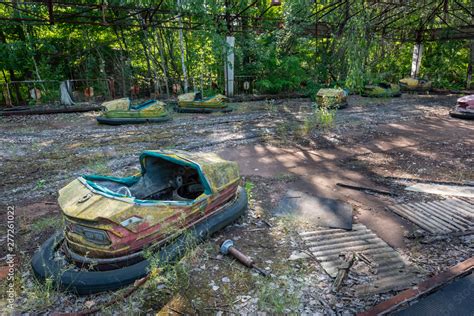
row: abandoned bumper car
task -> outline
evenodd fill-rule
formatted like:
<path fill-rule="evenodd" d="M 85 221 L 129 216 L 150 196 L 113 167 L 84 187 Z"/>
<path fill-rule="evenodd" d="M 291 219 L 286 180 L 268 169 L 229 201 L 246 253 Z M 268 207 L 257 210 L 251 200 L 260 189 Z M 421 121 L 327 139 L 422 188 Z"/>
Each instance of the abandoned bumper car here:
<path fill-rule="evenodd" d="M 50 237 L 33 256 L 32 265 L 35 275 L 41 279 L 51 279 L 62 288 L 81 294 L 86 294 L 117 289 L 147 275 L 150 269 L 150 254 L 158 263 L 158 267 L 178 260 L 190 245 L 199 242 L 234 221 L 243 214 L 247 206 L 247 195 L 240 185 L 239 169 L 236 163 L 223 160 L 215 154 L 189 153 L 178 151 L 145 151 L 140 155 L 141 175 L 122 178 L 98 175 L 87 175 L 77 178 L 59 191 L 59 204 L 63 212 L 65 223 L 64 229 Z"/>
<path fill-rule="evenodd" d="M 423 92 L 431 90 L 432 86 L 432 82 L 426 79 L 422 79 L 406 77 L 398 81 L 402 90 L 407 91 L 414 91 Z"/>
<path fill-rule="evenodd" d="M 316 102 L 319 108 L 328 108 L 339 109 L 344 108 L 348 105 L 347 101 L 348 91 L 344 89 L 336 88 L 322 88 L 317 92 L 316 97 Z"/>
<path fill-rule="evenodd" d="M 189 113 L 201 113 L 224 112 L 229 112 L 233 109 L 225 103 L 227 101 L 227 97 L 223 95 L 219 94 L 208 98 L 203 98 L 200 92 L 194 93 L 188 93 L 178 96 L 178 104 L 176 108 L 176 112 Z"/>
<path fill-rule="evenodd" d="M 398 84 L 384 83 L 378 83 L 380 84 L 368 85 L 364 86 L 364 89 L 362 93 L 362 96 L 367 97 L 397 97 L 401 96 L 400 87 Z"/>
<path fill-rule="evenodd" d="M 450 110 L 450 116 L 457 118 L 472 120 L 474 119 L 474 95 L 468 95 L 457 99 L 457 103 L 455 107 L 451 112 Z"/>
<path fill-rule="evenodd" d="M 154 100 L 149 100 L 143 103 L 136 105 L 132 105 L 128 97 L 105 102 L 103 103 L 104 111 L 97 119 L 98 123 L 113 125 L 147 123 L 153 123 L 166 121 L 171 119 L 171 117 L 165 109 L 165 104 L 162 102 Z"/>

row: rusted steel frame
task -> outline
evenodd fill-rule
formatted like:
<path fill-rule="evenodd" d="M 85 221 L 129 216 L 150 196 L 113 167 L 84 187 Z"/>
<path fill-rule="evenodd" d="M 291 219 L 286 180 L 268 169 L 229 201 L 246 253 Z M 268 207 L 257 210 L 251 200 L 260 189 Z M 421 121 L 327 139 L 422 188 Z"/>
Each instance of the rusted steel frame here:
<path fill-rule="evenodd" d="M 466 12 L 472 17 L 474 17 L 473 10 L 474 8 L 468 9 L 470 8 L 467 8 L 457 0 L 454 0 L 454 2 Z"/>
<path fill-rule="evenodd" d="M 447 13 L 453 17 L 463 22 L 465 25 L 469 25 L 471 22 L 456 14 L 455 15 L 456 10 L 451 10 Z"/>
<path fill-rule="evenodd" d="M 59 16 L 55 16 L 55 21 L 61 20 L 62 21 L 67 20 L 73 17 L 87 17 L 83 15 L 81 15 L 87 13 L 93 10 L 93 8 L 87 8 L 83 10 L 84 11 L 69 13 L 63 13 Z"/>
<path fill-rule="evenodd" d="M 422 6 L 418 7 L 415 8 L 409 11 L 402 10 L 394 14 L 387 18 L 384 18 L 379 22 L 375 24 L 376 27 L 381 24 L 383 25 L 382 28 L 386 28 L 388 25 L 392 24 L 401 19 L 406 17 L 407 16 L 412 14 L 417 11 L 425 8 L 429 6 L 434 3 L 435 3 L 435 0 L 433 0 Z M 387 23 L 383 23 L 386 19 L 391 19 L 392 17 L 396 17 L 397 18 Z"/>
<path fill-rule="evenodd" d="M 387 13 L 396 8 L 397 8 L 396 4 L 394 9 L 394 7 L 390 7 L 386 6 L 379 14 L 373 17 L 368 21 L 371 22 L 380 18 L 381 17 L 382 17 Z M 393 4 L 388 4 L 391 5 L 393 6 Z"/>
<path fill-rule="evenodd" d="M 384 315 L 394 310 L 399 306 L 405 303 L 407 303 L 416 299 L 420 296 L 431 292 L 450 281 L 467 273 L 474 268 L 474 257 L 472 257 L 420 283 L 416 286 L 402 292 L 388 300 L 379 304 L 367 311 L 359 313 L 358 316 L 369 316 Z"/>
<path fill-rule="evenodd" d="M 18 3 L 12 3 L 4 2 L 0 2 L 0 5 L 3 5 L 17 11 L 19 11 L 34 17 L 41 19 L 47 19 L 44 17 L 39 15 L 27 10 L 27 9 L 22 8 L 18 7 Z"/>
<path fill-rule="evenodd" d="M 336 8 L 343 4 L 347 1 L 339 0 L 318 10 L 310 15 L 308 18 L 316 15 L 332 7 L 336 6 Z M 335 8 L 334 8 L 329 11 L 330 12 L 335 9 Z"/>

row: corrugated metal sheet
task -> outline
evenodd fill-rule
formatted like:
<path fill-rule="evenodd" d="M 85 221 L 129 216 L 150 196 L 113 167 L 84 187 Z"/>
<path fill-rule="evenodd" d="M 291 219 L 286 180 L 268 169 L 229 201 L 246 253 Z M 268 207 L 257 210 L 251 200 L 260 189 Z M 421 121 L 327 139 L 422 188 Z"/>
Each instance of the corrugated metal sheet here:
<path fill-rule="evenodd" d="M 470 204 L 474 204 L 474 198 L 464 197 L 458 197 L 455 199 L 458 199 L 466 202 Z"/>
<path fill-rule="evenodd" d="M 316 258 L 324 269 L 331 277 L 335 277 L 342 262 L 342 258 L 339 256 L 352 252 L 361 253 L 371 260 L 376 268 L 376 272 L 368 276 L 370 282 L 357 287 L 356 291 L 359 295 L 363 295 L 403 289 L 415 284 L 418 280 L 417 271 L 406 263 L 397 251 L 392 248 L 365 226 L 361 224 L 353 224 L 353 230 L 349 231 L 338 229 L 322 229 L 314 231 L 300 233 L 300 236 L 309 250 Z"/>
<path fill-rule="evenodd" d="M 432 234 L 444 234 L 458 232 L 469 231 L 474 229 L 474 206 L 470 203 L 463 199 L 453 198 L 440 201 L 425 202 L 401 204 L 388 207 L 390 210 L 411 221 Z"/>

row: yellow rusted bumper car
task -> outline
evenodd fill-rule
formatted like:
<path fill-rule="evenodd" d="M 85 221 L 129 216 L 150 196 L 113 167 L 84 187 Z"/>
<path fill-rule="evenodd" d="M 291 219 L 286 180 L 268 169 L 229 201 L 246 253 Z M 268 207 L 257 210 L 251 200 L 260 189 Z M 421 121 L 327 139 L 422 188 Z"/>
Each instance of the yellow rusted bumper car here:
<path fill-rule="evenodd" d="M 145 253 L 153 253 L 164 264 L 177 260 L 189 245 L 203 240 L 211 234 L 230 224 L 243 214 L 247 206 L 247 194 L 239 185 L 241 181 L 237 164 L 223 159 L 213 153 L 191 153 L 180 151 L 145 151 L 140 156 L 141 174 L 128 177 L 115 177 L 100 175 L 84 175 L 74 180 L 59 191 L 59 202 L 65 221 L 65 227 L 46 241 L 33 256 L 32 265 L 35 275 L 41 279 L 51 279 L 63 288 L 82 294 L 113 290 L 131 283 L 149 273 L 149 261 Z"/>
<path fill-rule="evenodd" d="M 104 111 L 101 115 L 96 118 L 98 122 L 102 124 L 113 125 L 133 124 L 150 123 L 156 123 L 168 121 L 172 118 L 167 112 L 165 103 L 155 100 L 149 100 L 133 106 L 128 98 L 118 99 L 102 103 Z"/>
<path fill-rule="evenodd" d="M 408 78 L 404 78 L 399 81 L 400 86 L 403 91 L 416 91 L 423 92 L 431 90 L 432 86 L 432 82 L 428 80 L 424 79 L 413 78 L 407 77 Z"/>
<path fill-rule="evenodd" d="M 177 112 L 184 113 L 201 113 L 224 112 L 229 112 L 233 109 L 225 102 L 229 99 L 226 96 L 219 94 L 211 97 L 203 98 L 200 92 L 195 93 L 188 93 L 178 96 L 178 103 L 176 109 Z"/>

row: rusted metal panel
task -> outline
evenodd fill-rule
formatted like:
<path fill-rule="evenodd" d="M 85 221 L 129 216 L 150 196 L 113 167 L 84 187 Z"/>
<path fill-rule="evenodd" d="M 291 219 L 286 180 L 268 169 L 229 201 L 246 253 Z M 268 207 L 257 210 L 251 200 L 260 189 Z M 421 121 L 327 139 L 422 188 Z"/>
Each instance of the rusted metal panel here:
<path fill-rule="evenodd" d="M 367 316 L 384 315 L 389 313 L 401 305 L 414 300 L 423 295 L 439 287 L 457 277 L 466 273 L 474 268 L 474 257 L 473 257 L 456 265 L 443 272 L 428 279 L 420 283 L 414 287 L 406 290 L 398 294 L 390 299 L 379 304 L 367 311 L 358 314 L 358 316 Z"/>
<path fill-rule="evenodd" d="M 473 221 L 474 215 L 474 206 L 463 199 L 453 198 L 440 201 L 423 202 L 402 204 L 389 206 L 388 208 L 399 215 L 411 221 L 432 234 L 446 234 L 467 231 L 474 229 L 474 225 Z"/>
<path fill-rule="evenodd" d="M 320 229 L 315 231 L 299 233 L 309 250 L 320 263 L 324 270 L 332 277 L 336 277 L 339 268 L 343 262 L 341 255 L 351 252 L 362 254 L 370 260 L 377 269 L 368 276 L 372 282 L 362 285 L 356 287 L 356 294 L 362 296 L 397 289 L 404 289 L 416 283 L 418 279 L 417 270 L 406 263 L 397 251 L 392 248 L 365 226 L 361 224 L 354 224 L 351 231 L 339 229 Z"/>

